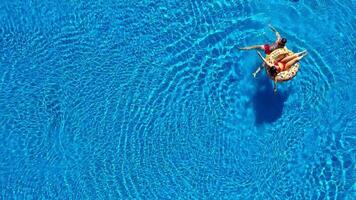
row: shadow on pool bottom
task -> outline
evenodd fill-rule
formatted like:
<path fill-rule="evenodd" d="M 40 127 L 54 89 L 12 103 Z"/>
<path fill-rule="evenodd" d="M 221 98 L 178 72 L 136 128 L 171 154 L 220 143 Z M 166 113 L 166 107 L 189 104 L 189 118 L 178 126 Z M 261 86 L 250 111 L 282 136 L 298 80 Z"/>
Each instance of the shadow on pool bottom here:
<path fill-rule="evenodd" d="M 287 100 L 290 93 L 287 91 L 283 91 L 279 90 L 276 94 L 273 91 L 273 83 L 268 77 L 264 76 L 264 78 L 260 77 L 256 79 L 256 90 L 252 98 L 252 103 L 255 114 L 255 125 L 261 125 L 267 123 L 272 123 L 279 119 L 282 115 L 284 106 L 284 102 Z"/>

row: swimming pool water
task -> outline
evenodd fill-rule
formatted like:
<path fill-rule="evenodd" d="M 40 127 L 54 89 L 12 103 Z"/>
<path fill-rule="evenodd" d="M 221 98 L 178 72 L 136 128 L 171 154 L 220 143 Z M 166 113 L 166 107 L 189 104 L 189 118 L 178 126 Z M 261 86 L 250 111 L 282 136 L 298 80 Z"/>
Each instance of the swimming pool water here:
<path fill-rule="evenodd" d="M 2 0 L 0 7 L 0 199 L 282 199 L 355 199 L 356 89 L 355 53 L 356 35 L 356 2 L 352 0 L 277 0 L 269 1 L 247 0 L 169 0 L 165 1 L 151 0 L 132 1 L 122 0 L 11 1 Z M 288 41 L 287 47 L 296 52 L 307 48 L 309 55 L 301 61 L 301 69 L 293 80 L 279 85 L 278 93 L 274 96 L 271 82 L 262 71 L 255 80 L 251 74 L 261 62 L 255 51 L 238 51 L 237 47 L 272 42 L 275 36 L 267 27 L 272 23 Z"/>

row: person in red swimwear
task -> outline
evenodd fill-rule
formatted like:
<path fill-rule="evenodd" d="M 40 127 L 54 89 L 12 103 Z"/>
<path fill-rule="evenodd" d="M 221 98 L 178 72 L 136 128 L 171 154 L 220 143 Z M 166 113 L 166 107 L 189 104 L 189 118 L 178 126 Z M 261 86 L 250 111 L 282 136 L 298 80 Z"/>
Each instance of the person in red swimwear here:
<path fill-rule="evenodd" d="M 269 25 L 270 29 L 274 32 L 276 36 L 276 40 L 273 44 L 255 45 L 245 47 L 241 47 L 238 49 L 243 50 L 254 50 L 252 49 L 260 50 L 264 51 L 266 54 L 270 54 L 273 51 L 279 48 L 284 48 L 287 42 L 287 40 L 286 38 L 282 38 L 277 30 L 271 25 Z M 259 66 L 255 71 L 256 72 L 252 73 L 253 77 L 255 78 L 257 74 L 261 70 L 263 66 Z"/>
<path fill-rule="evenodd" d="M 268 70 L 270 75 L 272 79 L 274 79 L 274 92 L 278 91 L 277 90 L 277 82 L 274 78 L 279 73 L 283 71 L 288 70 L 291 66 L 300 61 L 303 57 L 307 55 L 307 51 L 305 49 L 304 51 L 297 53 L 288 56 L 280 57 L 276 59 L 274 64 L 272 64 L 266 61 L 266 59 L 262 56 L 260 52 L 257 52 L 259 56 L 264 62 L 264 64 L 268 66 L 267 70 Z"/>
<path fill-rule="evenodd" d="M 269 54 L 275 50 L 279 48 L 284 48 L 287 42 L 287 40 L 286 38 L 282 38 L 277 30 L 271 25 L 269 25 L 270 29 L 274 32 L 276 36 L 276 40 L 273 44 L 255 45 L 245 47 L 241 47 L 238 49 L 243 50 L 254 50 L 252 49 L 262 50 L 267 54 Z"/>

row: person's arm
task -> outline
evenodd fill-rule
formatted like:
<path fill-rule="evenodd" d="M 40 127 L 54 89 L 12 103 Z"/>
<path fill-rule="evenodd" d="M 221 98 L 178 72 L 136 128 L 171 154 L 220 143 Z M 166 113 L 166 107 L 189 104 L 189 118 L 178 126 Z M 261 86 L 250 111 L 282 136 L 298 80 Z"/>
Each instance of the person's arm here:
<path fill-rule="evenodd" d="M 259 66 L 255 71 L 255 72 L 252 73 L 253 77 L 256 78 L 256 76 L 261 70 L 263 66 L 263 65 Z"/>
<path fill-rule="evenodd" d="M 274 79 L 274 93 L 278 92 L 277 91 L 277 81 L 278 80 Z"/>
<path fill-rule="evenodd" d="M 269 25 L 270 29 L 275 33 L 277 40 L 277 41 L 281 39 L 281 37 L 278 31 L 270 24 Z"/>
<path fill-rule="evenodd" d="M 270 67 L 274 66 L 273 65 L 267 62 L 263 56 L 262 56 L 260 52 L 257 52 L 260 58 Z"/>
<path fill-rule="evenodd" d="M 251 45 L 253 46 L 242 47 L 238 47 L 239 50 L 250 50 L 255 49 L 264 50 L 264 46 L 262 45 Z"/>

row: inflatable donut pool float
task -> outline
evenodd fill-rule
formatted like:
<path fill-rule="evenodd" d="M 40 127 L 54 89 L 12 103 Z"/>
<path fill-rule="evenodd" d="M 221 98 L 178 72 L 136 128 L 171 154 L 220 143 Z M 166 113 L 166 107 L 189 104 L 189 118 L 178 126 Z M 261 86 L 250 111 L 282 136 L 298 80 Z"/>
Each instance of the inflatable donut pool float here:
<path fill-rule="evenodd" d="M 282 82 L 290 80 L 295 77 L 300 67 L 299 62 L 298 62 L 293 65 L 287 70 L 283 71 L 279 73 L 274 77 L 272 77 L 269 73 L 269 69 L 268 71 L 266 66 L 266 71 L 269 77 L 274 80 L 280 82 Z M 286 48 L 280 48 L 275 50 L 265 57 L 266 61 L 270 63 L 270 64 L 274 64 L 276 59 L 281 56 L 284 55 L 286 56 L 294 54 L 294 53 Z"/>

